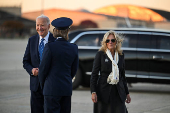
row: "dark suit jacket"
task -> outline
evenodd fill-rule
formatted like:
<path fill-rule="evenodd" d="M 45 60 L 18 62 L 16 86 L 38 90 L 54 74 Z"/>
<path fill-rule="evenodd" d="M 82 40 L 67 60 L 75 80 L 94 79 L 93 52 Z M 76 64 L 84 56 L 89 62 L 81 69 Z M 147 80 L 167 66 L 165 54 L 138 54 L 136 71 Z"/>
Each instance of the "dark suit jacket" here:
<path fill-rule="evenodd" d="M 39 79 L 42 90 L 43 88 L 43 93 L 44 95 L 59 96 L 71 96 L 72 94 L 72 79 L 75 75 L 77 70 L 78 64 L 78 49 L 77 45 L 73 44 L 70 43 L 63 38 L 60 38 L 53 42 L 46 44 L 45 48 L 44 49 L 42 62 L 41 62 L 39 70 Z"/>
<path fill-rule="evenodd" d="M 91 78 L 91 92 L 96 92 L 100 100 L 106 103 L 110 102 L 109 101 L 109 98 L 111 90 L 112 85 L 111 85 L 107 83 L 107 79 L 109 75 L 112 71 L 112 63 L 107 54 L 102 51 L 98 51 L 96 55 L 94 60 L 92 73 Z M 120 97 L 123 103 L 126 99 L 126 95 L 129 94 L 129 93 L 126 80 L 125 73 L 125 68 L 124 55 L 119 55 L 119 60 L 118 64 L 119 72 L 119 81 L 117 85 L 117 89 Z M 98 76 L 98 74 L 100 71 L 100 76 Z M 106 59 L 108 60 L 105 60 Z"/>
<path fill-rule="evenodd" d="M 39 35 L 37 35 L 39 34 L 35 35 L 29 38 L 27 46 L 25 52 L 23 59 L 23 66 L 29 74 L 30 76 L 30 90 L 35 91 L 37 91 L 39 85 L 39 81 L 37 76 L 30 75 L 32 74 L 32 69 L 35 68 L 39 68 L 40 61 L 39 56 L 38 48 L 39 44 Z M 55 39 L 51 33 L 50 33 L 49 37 L 48 42 L 54 41 Z"/>

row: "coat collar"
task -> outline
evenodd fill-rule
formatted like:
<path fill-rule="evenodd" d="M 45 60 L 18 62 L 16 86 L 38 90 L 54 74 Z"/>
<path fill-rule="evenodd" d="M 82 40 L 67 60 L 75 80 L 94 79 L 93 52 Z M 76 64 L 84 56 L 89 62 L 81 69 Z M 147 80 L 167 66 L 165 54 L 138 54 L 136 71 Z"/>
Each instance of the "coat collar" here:
<path fill-rule="evenodd" d="M 55 38 L 54 38 L 52 33 L 50 33 L 49 36 L 48 43 L 51 42 L 55 41 Z"/>
<path fill-rule="evenodd" d="M 68 41 L 63 38 L 59 38 L 55 40 L 58 41 Z"/>

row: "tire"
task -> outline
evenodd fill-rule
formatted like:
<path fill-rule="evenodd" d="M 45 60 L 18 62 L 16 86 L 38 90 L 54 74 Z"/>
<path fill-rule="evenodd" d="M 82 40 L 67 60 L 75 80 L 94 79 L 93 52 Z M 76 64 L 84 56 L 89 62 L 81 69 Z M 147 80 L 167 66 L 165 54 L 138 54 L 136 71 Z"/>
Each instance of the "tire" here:
<path fill-rule="evenodd" d="M 72 84 L 73 82 L 72 86 L 73 90 L 77 88 L 78 88 L 81 83 L 82 79 L 82 74 L 80 69 L 79 67 L 75 76 L 72 80 Z"/>

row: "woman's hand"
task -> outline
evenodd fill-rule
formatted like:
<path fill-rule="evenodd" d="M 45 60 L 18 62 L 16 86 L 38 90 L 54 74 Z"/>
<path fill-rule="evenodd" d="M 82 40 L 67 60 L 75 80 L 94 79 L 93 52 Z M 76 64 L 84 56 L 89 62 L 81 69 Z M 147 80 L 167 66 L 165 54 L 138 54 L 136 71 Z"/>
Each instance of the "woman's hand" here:
<path fill-rule="evenodd" d="M 131 102 L 131 98 L 129 93 L 126 98 L 126 103 L 130 103 Z"/>
<path fill-rule="evenodd" d="M 92 93 L 92 94 L 91 98 L 94 103 L 97 103 L 97 94 L 96 93 Z"/>

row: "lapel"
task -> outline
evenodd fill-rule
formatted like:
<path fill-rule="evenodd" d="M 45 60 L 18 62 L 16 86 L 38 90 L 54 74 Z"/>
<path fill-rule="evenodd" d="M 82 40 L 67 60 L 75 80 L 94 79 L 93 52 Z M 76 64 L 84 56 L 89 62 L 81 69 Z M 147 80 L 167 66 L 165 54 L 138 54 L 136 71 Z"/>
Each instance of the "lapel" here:
<path fill-rule="evenodd" d="M 48 43 L 51 42 L 55 41 L 55 38 L 54 38 L 52 33 L 49 34 Z"/>
<path fill-rule="evenodd" d="M 36 38 L 35 42 L 36 46 L 35 51 L 36 49 L 36 56 L 40 63 L 39 54 L 38 48 L 39 46 L 39 35 L 37 35 Z"/>
<path fill-rule="evenodd" d="M 121 55 L 117 55 L 119 56 L 118 67 L 120 67 L 120 65 Z"/>

